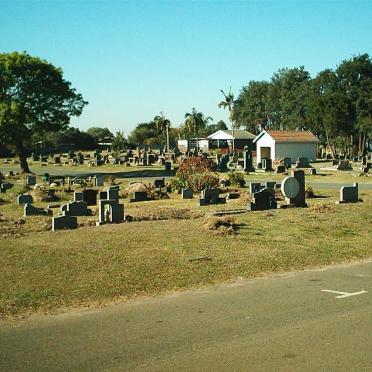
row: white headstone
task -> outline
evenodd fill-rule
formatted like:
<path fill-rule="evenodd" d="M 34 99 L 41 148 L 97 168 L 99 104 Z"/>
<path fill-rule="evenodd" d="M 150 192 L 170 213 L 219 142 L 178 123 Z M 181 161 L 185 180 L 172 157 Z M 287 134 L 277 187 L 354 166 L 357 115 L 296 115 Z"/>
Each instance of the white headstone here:
<path fill-rule="evenodd" d="M 294 198 L 298 195 L 299 191 L 299 184 L 296 178 L 292 177 L 287 177 L 282 181 L 281 186 L 281 190 L 284 196 L 288 198 Z"/>

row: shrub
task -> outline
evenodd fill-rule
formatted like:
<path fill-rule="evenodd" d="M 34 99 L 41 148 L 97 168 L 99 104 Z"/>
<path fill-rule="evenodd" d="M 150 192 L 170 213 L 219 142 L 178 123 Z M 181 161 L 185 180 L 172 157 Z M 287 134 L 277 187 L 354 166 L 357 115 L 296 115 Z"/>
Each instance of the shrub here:
<path fill-rule="evenodd" d="M 183 180 L 187 181 L 191 175 L 197 173 L 201 173 L 212 172 L 216 171 L 216 164 L 210 160 L 203 157 L 192 157 L 182 161 L 177 171 L 176 176 Z"/>
<path fill-rule="evenodd" d="M 189 177 L 188 184 L 191 189 L 195 192 L 199 192 L 204 189 L 207 188 L 213 188 L 218 187 L 219 183 L 219 177 L 215 174 L 211 172 L 207 172 L 203 173 L 197 173 L 193 174 Z"/>
<path fill-rule="evenodd" d="M 209 188 L 218 187 L 218 183 L 219 181 L 218 177 L 214 172 L 216 169 L 216 164 L 213 162 L 203 157 L 192 157 L 194 158 L 189 158 L 182 161 L 177 171 L 176 176 L 173 180 L 170 181 L 169 185 L 173 191 L 179 192 L 185 188 L 191 188 L 194 192 L 198 192 L 205 188 Z"/>
<path fill-rule="evenodd" d="M 244 187 L 245 185 L 244 173 L 242 172 L 237 171 L 233 171 L 228 173 L 228 180 L 229 180 L 231 185 L 234 186 Z"/>
<path fill-rule="evenodd" d="M 179 177 L 176 176 L 176 177 L 170 180 L 168 184 L 168 185 L 171 189 L 172 192 L 177 193 L 181 193 L 181 190 L 189 187 L 188 181 L 184 180 L 183 180 Z"/>

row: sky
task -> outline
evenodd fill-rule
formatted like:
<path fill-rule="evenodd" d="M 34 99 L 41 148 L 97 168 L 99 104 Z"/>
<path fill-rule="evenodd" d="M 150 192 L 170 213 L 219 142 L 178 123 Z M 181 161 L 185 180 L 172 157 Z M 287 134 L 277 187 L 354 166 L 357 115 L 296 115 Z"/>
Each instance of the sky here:
<path fill-rule="evenodd" d="M 138 123 L 150 121 L 162 111 L 171 121 L 174 127 L 184 122 L 184 115 L 194 107 L 217 122 L 222 119 L 228 124 L 228 113 L 216 106 L 223 98 L 220 88 L 228 92 L 230 85 L 235 96 L 252 80 L 268 80 L 280 68 L 304 65 L 312 76 L 326 68 L 334 68 L 343 60 L 362 53 L 372 54 L 372 1 L 279 1 L 115 1 L 46 1 L 10 1 L 0 0 L 0 52 L 25 51 L 34 56 L 38 56 L 63 69 L 64 76 L 89 103 L 80 117 L 71 119 L 71 124 L 83 130 L 93 126 L 108 127 L 112 132 L 123 131 L 127 135 Z"/>

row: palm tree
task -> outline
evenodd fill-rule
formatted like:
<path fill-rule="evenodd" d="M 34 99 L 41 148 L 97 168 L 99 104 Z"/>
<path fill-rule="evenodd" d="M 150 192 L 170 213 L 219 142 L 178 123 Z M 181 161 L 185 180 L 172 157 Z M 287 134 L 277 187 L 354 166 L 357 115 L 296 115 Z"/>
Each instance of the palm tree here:
<path fill-rule="evenodd" d="M 225 100 L 222 101 L 218 103 L 218 107 L 223 109 L 228 108 L 229 114 L 229 118 L 231 123 L 233 140 L 232 141 L 232 148 L 233 152 L 235 149 L 234 140 L 235 142 L 234 131 L 233 112 L 234 99 L 234 95 L 231 91 L 231 86 L 228 94 L 226 94 L 222 89 L 221 91 L 224 96 Z"/>
<path fill-rule="evenodd" d="M 165 117 L 162 111 L 160 114 L 160 115 L 155 116 L 153 120 L 154 124 L 155 122 L 156 127 L 159 132 L 165 132 L 166 134 L 166 150 L 168 154 L 169 152 L 169 129 L 171 125 L 171 124 L 170 120 Z"/>
<path fill-rule="evenodd" d="M 210 117 L 204 117 L 204 114 L 201 112 L 197 112 L 197 111 L 193 106 L 191 113 L 186 113 L 185 116 L 185 127 L 187 131 L 195 133 L 197 149 L 198 152 L 199 150 L 199 144 L 198 135 L 199 129 L 204 128 L 205 128 L 210 120 L 214 120 Z"/>

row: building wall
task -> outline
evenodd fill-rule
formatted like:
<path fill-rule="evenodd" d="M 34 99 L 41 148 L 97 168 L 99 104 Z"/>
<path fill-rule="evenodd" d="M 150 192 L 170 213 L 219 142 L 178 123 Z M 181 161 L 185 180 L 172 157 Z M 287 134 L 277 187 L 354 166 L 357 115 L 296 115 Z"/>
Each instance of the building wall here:
<path fill-rule="evenodd" d="M 279 158 L 290 157 L 293 164 L 298 157 L 306 157 L 310 161 L 315 161 L 316 159 L 317 144 L 313 143 L 277 143 L 275 146 L 275 158 Z"/>
<path fill-rule="evenodd" d="M 271 158 L 274 159 L 275 159 L 275 142 L 269 135 L 265 133 L 256 143 L 257 148 L 256 149 L 257 159 L 257 163 L 260 163 L 261 161 L 261 147 L 270 147 L 271 149 Z"/>

